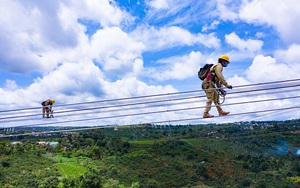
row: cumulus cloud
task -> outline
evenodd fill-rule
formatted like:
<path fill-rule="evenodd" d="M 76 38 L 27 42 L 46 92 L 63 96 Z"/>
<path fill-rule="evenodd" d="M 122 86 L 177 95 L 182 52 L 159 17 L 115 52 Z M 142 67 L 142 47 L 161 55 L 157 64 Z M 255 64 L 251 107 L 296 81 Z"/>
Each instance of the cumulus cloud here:
<path fill-rule="evenodd" d="M 290 0 L 286 1 L 276 0 L 252 1 L 244 1 L 222 0 L 218 0 L 217 3 L 215 13 L 212 15 L 218 16 L 221 20 L 237 22 L 244 22 L 255 25 L 268 26 L 275 28 L 279 35 L 286 43 L 291 44 L 295 42 L 298 43 L 300 42 L 300 37 L 297 32 L 300 30 L 300 27 L 298 23 L 298 19 L 300 15 L 299 9 L 300 5 L 297 0 Z"/>
<path fill-rule="evenodd" d="M 141 53 L 145 47 L 144 44 L 138 41 L 131 38 L 128 34 L 123 31 L 118 27 L 110 27 L 112 28 L 107 28 L 97 31 L 93 36 L 90 43 L 91 45 L 90 52 L 95 59 L 96 59 L 99 64 L 101 64 L 106 71 L 117 70 L 128 66 L 132 67 L 133 63 L 136 58 L 141 56 Z"/>
<path fill-rule="evenodd" d="M 273 56 L 266 56 L 261 54 L 254 57 L 252 63 L 249 67 L 245 72 L 236 73 L 234 76 L 227 78 L 228 83 L 232 84 L 233 86 L 250 85 L 248 84 L 270 82 L 285 80 L 291 80 L 297 78 L 298 73 L 300 70 L 298 66 L 299 65 L 296 60 L 299 58 L 299 53 L 296 52 L 299 50 L 299 45 L 290 45 L 287 49 L 283 49 L 275 51 Z M 286 99 L 282 100 L 277 100 L 269 102 L 257 103 L 253 103 L 242 105 L 230 106 L 225 108 L 234 113 L 242 112 L 246 110 L 251 111 L 277 109 L 289 107 L 295 105 L 299 99 L 294 99 L 292 100 Z M 255 93 L 249 93 L 249 96 L 244 94 L 244 97 L 227 97 L 227 103 L 235 102 L 240 103 L 244 101 L 252 101 L 270 99 L 275 99 L 281 97 L 295 96 L 297 91 L 296 87 L 295 90 L 291 89 L 284 91 L 277 90 L 271 91 L 266 91 L 262 93 L 255 95 Z M 300 113 L 293 110 L 293 113 L 277 111 L 267 113 L 263 113 L 257 114 L 257 118 L 250 118 L 253 120 L 266 120 L 279 119 L 283 120 L 293 118 L 297 118 Z M 234 86 L 233 91 L 237 92 L 244 89 L 247 90 L 250 88 L 235 88 Z M 243 77 L 244 74 L 247 77 Z M 272 87 L 276 87 L 273 84 Z"/>
<path fill-rule="evenodd" d="M 299 53 L 298 53 L 300 49 L 300 45 L 292 45 L 285 49 L 278 50 L 274 52 L 274 57 L 261 55 L 257 55 L 253 60 L 251 65 L 246 72 L 247 78 L 249 81 L 254 82 L 272 81 L 281 80 L 296 79 L 300 70 L 298 60 L 300 57 Z"/>
<path fill-rule="evenodd" d="M 143 60 L 139 58 L 135 60 L 134 59 L 133 66 L 133 74 L 134 76 L 138 76 L 143 70 L 144 66 L 143 68 Z"/>
<path fill-rule="evenodd" d="M 91 63 L 87 62 L 83 62 L 79 63 L 65 63 L 59 67 L 55 70 L 45 75 L 41 78 L 36 78 L 33 83 L 26 88 L 18 89 L 14 91 L 12 96 L 9 92 L 3 91 L 2 96 L 6 97 L 8 101 L 14 100 L 19 101 L 23 98 L 27 99 L 21 104 L 16 104 L 16 108 L 20 105 L 32 106 L 36 106 L 40 104 L 40 102 L 49 98 L 55 98 L 58 103 L 66 103 L 90 100 L 95 99 L 104 95 L 105 93 L 102 87 L 103 80 L 102 79 L 103 76 L 101 72 L 96 66 Z"/>
<path fill-rule="evenodd" d="M 113 98 L 117 98 L 133 96 L 139 96 L 155 94 L 176 92 L 177 91 L 173 86 L 169 85 L 164 86 L 148 85 L 143 82 L 139 81 L 136 77 L 129 77 L 110 83 L 106 82 L 104 85 L 104 88 L 108 95 L 110 95 L 109 97 Z"/>
<path fill-rule="evenodd" d="M 76 11 L 77 12 L 73 12 L 77 17 L 85 19 L 92 20 L 99 22 L 103 27 L 112 26 L 117 26 L 123 23 L 124 22 L 130 21 L 133 19 L 127 12 L 123 11 L 116 5 L 115 1 L 103 0 L 93 1 L 95 0 L 88 0 L 84 1 L 73 1 Z"/>
<path fill-rule="evenodd" d="M 293 70 L 300 70 L 299 67 L 299 63 L 300 55 L 299 53 L 300 49 L 300 45 L 298 44 L 292 44 L 294 45 L 290 45 L 287 50 L 279 50 L 275 51 L 275 56 L 278 61 L 286 63 L 292 66 L 293 66 Z"/>
<path fill-rule="evenodd" d="M 135 77 L 128 77 L 112 82 L 104 81 L 104 76 L 100 69 L 91 62 L 82 62 L 78 63 L 65 63 L 42 78 L 37 78 L 31 85 L 26 88 L 16 88 L 14 81 L 8 81 L 6 90 L 1 89 L 0 92 L 3 101 L 0 101 L 0 108 L 9 104 L 16 108 L 22 106 L 39 106 L 41 101 L 50 98 L 55 98 L 58 104 L 75 103 L 86 101 L 93 101 L 108 98 L 119 98 L 124 97 L 162 93 L 169 92 L 176 92 L 177 90 L 171 86 L 148 85 L 145 83 L 140 81 Z M 141 62 L 137 60 L 137 68 L 138 70 Z M 13 87 L 17 90 L 10 91 Z"/>
<path fill-rule="evenodd" d="M 245 3 L 239 12 L 239 15 L 246 21 L 250 23 L 257 24 L 266 24 L 275 28 L 279 33 L 282 38 L 288 43 L 300 42 L 300 36 L 297 34 L 300 29 L 300 25 L 299 27 L 298 21 L 300 14 L 299 10 L 300 6 L 299 2 L 296 0 L 280 1 L 282 0 L 265 0 L 263 1 L 253 1 Z M 244 17 L 245 12 L 250 12 L 245 16 Z"/>
<path fill-rule="evenodd" d="M 97 1 L 87 0 L 89 1 L 72 2 L 66 0 L 62 1 L 30 2 L 25 3 L 22 1 L 6 1 L 4 6 L 0 6 L 0 11 L 5 15 L 0 18 L 1 27 L 0 30 L 0 59 L 1 69 L 19 73 L 38 72 L 48 71 L 52 69 L 63 60 L 62 54 L 68 53 L 68 49 L 73 49 L 79 46 L 80 41 L 86 28 L 79 23 L 77 19 L 89 19 L 99 23 L 104 27 L 111 25 L 119 25 L 124 22 L 128 21 L 132 19 L 127 13 L 122 11 L 112 2 L 105 0 Z"/>
<path fill-rule="evenodd" d="M 172 79 L 176 79 L 181 80 L 187 78 L 192 76 L 190 75 L 195 75 L 197 71 L 196 71 L 199 67 L 200 61 L 201 63 L 202 54 L 199 52 L 191 52 L 191 53 L 185 56 L 181 57 L 174 57 L 162 60 L 158 62 L 164 65 L 160 66 L 156 67 L 158 68 L 153 68 L 149 69 L 147 74 L 151 77 L 152 77 L 160 81 Z"/>
<path fill-rule="evenodd" d="M 225 39 L 227 43 L 236 48 L 240 50 L 241 51 L 246 51 L 251 52 L 251 53 L 256 51 L 260 51 L 263 45 L 263 41 L 259 40 L 250 39 L 244 40 L 239 37 L 236 33 L 230 33 L 232 34 L 225 35 Z"/>
<path fill-rule="evenodd" d="M 243 77 L 241 77 L 236 74 L 232 77 L 228 78 L 227 79 L 228 83 L 232 84 L 234 86 L 246 85 L 251 84 L 251 82 L 245 78 Z"/>
<path fill-rule="evenodd" d="M 5 90 L 12 91 L 17 90 L 19 88 L 15 81 L 13 80 L 8 79 L 7 81 L 6 79 Z"/>
<path fill-rule="evenodd" d="M 251 66 L 250 66 L 246 72 L 247 76 L 247 79 L 254 83 L 257 82 L 264 82 L 278 80 L 285 80 L 294 76 L 286 74 L 286 73 L 290 72 L 291 68 L 284 63 L 277 63 L 275 58 L 268 56 L 259 55 L 254 58 L 254 59 Z"/>
<path fill-rule="evenodd" d="M 27 87 L 20 89 L 14 80 L 7 80 L 5 89 L 1 89 L 2 95 L 6 102 L 12 102 L 12 96 L 16 101 L 26 98 L 26 102 L 13 105 L 39 105 L 40 101 L 49 98 L 55 97 L 58 101 L 67 103 L 70 102 L 96 99 L 100 97 L 109 96 L 109 97 L 129 94 L 133 95 L 166 90 L 174 92 L 174 88 L 167 86 L 149 86 L 133 77 L 138 76 L 143 70 L 143 61 L 141 57 L 141 52 L 146 49 L 144 44 L 123 31 L 120 26 L 123 22 L 130 21 L 130 15 L 118 8 L 115 3 L 106 0 L 98 1 L 94 1 L 74 2 L 65 0 L 59 3 L 52 2 L 51 6 L 41 3 L 23 3 L 23 1 L 7 1 L 6 6 L 2 6 L 0 9 L 6 16 L 1 17 L 0 21 L 3 26 L 0 30 L 2 34 L 0 38 L 1 42 L 1 68 L 11 71 L 20 72 L 30 72 L 35 71 L 44 72 L 43 77 L 35 78 L 34 82 Z M 78 19 L 82 19 L 93 20 L 100 23 L 101 27 L 89 38 L 83 33 L 87 30 L 86 26 L 78 22 Z M 110 82 L 111 72 L 120 76 L 116 82 Z M 122 92 L 118 90 L 120 89 L 126 90 L 131 87 L 132 92 Z M 117 89 L 108 89 L 115 85 L 120 84 Z M 135 91 L 131 85 L 126 83 L 134 85 Z M 121 76 L 125 76 L 125 81 Z"/>
<path fill-rule="evenodd" d="M 64 27 L 57 12 L 61 8 L 57 2 L 51 2 L 51 8 L 48 7 L 46 2 L 44 3 L 25 3 L 22 1 L 6 1 L 6 6 L 1 6 L 1 11 L 5 16 L 0 17 L 0 22 L 2 26 L 0 30 L 0 39 L 1 43 L 0 48 L 0 56 L 1 68 L 10 71 L 22 73 L 38 71 L 43 71 L 45 66 L 50 66 L 45 64 L 44 66 L 43 55 L 49 51 L 69 48 L 76 46 L 78 38 L 77 32 L 81 29 L 78 27 Z M 52 68 L 56 65 L 56 61 L 48 61 L 47 64 L 52 64 Z"/>

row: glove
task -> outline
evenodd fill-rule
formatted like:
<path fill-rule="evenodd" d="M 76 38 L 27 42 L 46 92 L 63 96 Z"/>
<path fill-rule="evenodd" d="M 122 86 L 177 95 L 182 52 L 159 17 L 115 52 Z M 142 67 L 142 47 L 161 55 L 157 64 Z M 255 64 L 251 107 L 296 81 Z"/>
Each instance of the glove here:
<path fill-rule="evenodd" d="M 233 88 L 232 85 L 228 85 L 227 87 L 228 89 L 232 89 Z"/>

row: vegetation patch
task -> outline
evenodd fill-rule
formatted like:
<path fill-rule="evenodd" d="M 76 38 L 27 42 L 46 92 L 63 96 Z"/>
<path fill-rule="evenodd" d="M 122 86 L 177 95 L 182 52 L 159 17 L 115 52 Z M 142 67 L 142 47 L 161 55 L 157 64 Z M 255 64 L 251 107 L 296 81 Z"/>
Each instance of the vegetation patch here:
<path fill-rule="evenodd" d="M 73 177 L 77 178 L 78 177 L 84 174 L 87 170 L 88 169 L 84 167 L 80 164 L 76 162 L 68 162 L 64 163 L 57 163 L 57 168 L 58 166 L 59 171 L 62 175 L 64 178 Z"/>
<path fill-rule="evenodd" d="M 210 138 L 189 138 L 187 139 L 181 139 L 181 140 L 186 142 L 192 145 L 197 146 L 207 146 L 217 144 L 221 143 L 219 142 L 221 141 L 216 139 Z"/>
<path fill-rule="evenodd" d="M 159 127 L 155 126 L 129 127 L 116 131 L 112 129 L 85 131 L 61 135 L 52 135 L 48 139 L 58 141 L 58 146 L 40 146 L 35 142 L 47 139 L 38 137 L 28 137 L 12 138 L 0 141 L 0 187 L 44 187 L 75 188 L 100 187 L 123 188 L 194 187 L 300 187 L 300 167 L 299 140 L 300 120 L 279 123 L 269 122 L 248 122 L 235 124 L 190 126 L 167 126 Z M 18 141 L 18 145 L 9 144 L 12 141 Z"/>
<path fill-rule="evenodd" d="M 152 144 L 163 142 L 159 140 L 136 140 L 128 142 L 131 144 L 142 145 L 154 145 Z"/>

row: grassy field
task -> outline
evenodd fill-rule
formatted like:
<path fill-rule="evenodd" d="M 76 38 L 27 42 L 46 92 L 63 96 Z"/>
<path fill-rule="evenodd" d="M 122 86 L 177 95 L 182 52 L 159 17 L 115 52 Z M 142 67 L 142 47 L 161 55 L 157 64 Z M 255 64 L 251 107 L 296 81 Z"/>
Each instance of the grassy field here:
<path fill-rule="evenodd" d="M 208 138 L 202 139 L 204 138 L 200 139 L 202 138 L 195 139 L 197 138 L 191 138 L 189 139 L 181 139 L 181 140 L 186 142 L 192 145 L 197 146 L 204 146 L 204 145 L 206 146 L 218 144 L 220 143 L 220 140 Z"/>
<path fill-rule="evenodd" d="M 58 154 L 56 155 L 51 157 L 53 160 L 57 162 L 57 164 L 56 164 L 59 170 L 59 171 L 63 177 L 78 177 L 84 174 L 87 170 L 87 169 L 84 164 L 88 163 L 88 161 L 86 161 L 91 159 L 73 157 L 67 158 L 69 157 L 64 157 L 60 154 Z"/>
<path fill-rule="evenodd" d="M 159 143 L 164 141 L 162 140 L 136 140 L 128 142 L 131 144 L 144 145 L 153 145 L 155 143 Z"/>
<path fill-rule="evenodd" d="M 71 177 L 78 177 L 84 174 L 87 170 L 87 168 L 83 167 L 83 166 L 76 162 L 68 162 L 64 163 L 57 163 L 57 168 L 58 166 L 59 171 L 62 175 L 62 176 L 66 178 Z"/>
<path fill-rule="evenodd" d="M 194 146 L 202 146 L 206 145 L 206 146 L 219 144 L 220 142 L 220 140 L 209 138 L 190 138 L 188 139 L 181 139 L 181 140 Z M 135 140 L 133 141 L 129 141 L 130 144 L 145 145 L 151 145 L 155 143 L 158 143 L 166 141 L 164 140 Z"/>

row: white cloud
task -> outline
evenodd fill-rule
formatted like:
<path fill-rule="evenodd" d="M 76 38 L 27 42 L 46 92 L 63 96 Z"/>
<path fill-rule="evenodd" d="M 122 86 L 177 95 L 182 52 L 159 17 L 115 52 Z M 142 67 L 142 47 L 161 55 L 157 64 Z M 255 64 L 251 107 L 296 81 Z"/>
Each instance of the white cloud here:
<path fill-rule="evenodd" d="M 12 91 L 13 91 L 19 88 L 15 81 L 13 80 L 8 80 L 10 79 L 6 80 L 5 89 L 5 90 Z"/>
<path fill-rule="evenodd" d="M 254 59 L 252 64 L 246 72 L 248 80 L 258 83 L 261 82 L 273 81 L 282 80 L 292 79 L 296 77 L 294 76 L 297 75 L 297 70 L 300 70 L 294 66 L 289 66 L 288 64 L 284 63 L 277 63 L 276 59 L 269 56 L 257 55 Z"/>
<path fill-rule="evenodd" d="M 75 1 L 63 0 L 65 1 L 53 2 L 49 5 L 45 2 L 31 2 L 25 3 L 22 1 L 6 1 L 4 6 L 0 7 L 2 14 L 0 21 L 1 26 L 0 31 L 0 59 L 1 69 L 22 73 L 33 72 L 37 71 L 42 72 L 51 70 L 66 58 L 70 58 L 67 54 L 71 55 L 70 50 L 78 47 L 86 36 L 84 35 L 85 27 L 78 23 L 78 19 L 83 19 L 92 20 L 101 24 L 101 26 L 118 25 L 132 20 L 131 16 L 119 8 L 112 2 L 107 0 L 93 1 L 94 0 L 81 1 Z M 74 59 L 79 56 L 72 53 Z"/>
<path fill-rule="evenodd" d="M 217 0 L 217 10 L 214 11 L 216 12 L 215 14 L 219 16 L 221 19 L 226 21 L 230 20 L 232 21 L 237 19 L 238 18 L 238 14 L 236 12 L 237 9 L 239 4 L 237 1 L 233 0 Z"/>
<path fill-rule="evenodd" d="M 300 37 L 298 33 L 300 26 L 298 22 L 300 15 L 300 5 L 298 0 L 289 0 L 285 1 L 277 0 L 265 0 L 261 1 L 255 1 L 247 2 L 242 8 L 239 13 L 241 17 L 246 21 L 250 23 L 259 24 L 266 24 L 273 27 L 278 31 L 280 35 L 285 41 L 289 43 L 300 42 Z M 246 16 L 242 17 L 246 12 L 250 12 Z"/>
<path fill-rule="evenodd" d="M 232 34 L 225 35 L 225 39 L 227 43 L 236 48 L 240 50 L 241 51 L 247 51 L 252 53 L 253 52 L 260 51 L 263 45 L 263 41 L 259 40 L 250 39 L 244 40 L 242 40 L 239 36 L 234 33 L 230 33 Z"/>
<path fill-rule="evenodd" d="M 147 46 L 147 50 L 156 50 L 174 47 L 175 46 L 190 46 L 198 44 L 200 44 L 204 45 L 208 47 L 216 47 L 220 44 L 218 44 L 219 40 L 213 33 L 206 35 L 200 33 L 196 34 L 192 34 L 187 30 L 174 26 L 170 26 L 172 27 L 164 27 L 157 29 L 153 27 L 141 27 L 136 30 L 132 34 L 136 40 L 141 41 Z"/>
<path fill-rule="evenodd" d="M 164 86 L 154 85 L 149 85 L 136 79 L 136 77 L 128 77 L 112 82 L 104 81 L 104 76 L 100 69 L 91 62 L 80 62 L 78 63 L 65 63 L 52 72 L 46 75 L 42 78 L 37 78 L 29 87 L 22 89 L 16 88 L 13 91 L 0 89 L 0 93 L 2 98 L 0 102 L 0 109 L 17 108 L 27 106 L 40 106 L 40 102 L 51 97 L 57 100 L 57 104 L 64 104 L 73 103 L 102 100 L 107 98 L 109 99 L 152 94 L 176 92 L 176 89 L 169 85 Z M 136 66 L 136 71 L 139 72 L 142 61 L 138 60 L 135 62 Z M 10 86 L 15 86 L 14 81 L 9 81 Z"/>
<path fill-rule="evenodd" d="M 65 27 L 58 14 L 56 11 L 60 10 L 59 3 L 52 2 L 50 8 L 45 4 L 36 2 L 25 3 L 22 1 L 6 1 L 5 6 L 1 6 L 0 10 L 4 15 L 0 18 L 0 22 L 2 26 L 0 29 L 0 56 L 1 68 L 9 71 L 23 73 L 39 71 L 44 71 L 57 65 L 56 59 L 53 61 L 44 58 L 48 52 L 59 51 L 63 49 L 71 48 L 77 45 L 78 35 L 77 35 L 81 28 L 74 25 L 71 27 Z"/>
<path fill-rule="evenodd" d="M 259 55 L 254 58 L 252 64 L 246 72 L 247 77 L 249 81 L 254 82 L 274 81 L 278 80 L 282 80 L 295 79 L 300 71 L 299 65 L 298 61 L 300 57 L 299 53 L 300 45 L 291 45 L 288 49 L 284 50 L 279 50 L 274 52 L 275 57 Z"/>
<path fill-rule="evenodd" d="M 117 98 L 134 96 L 153 95 L 151 94 L 170 93 L 178 91 L 170 85 L 164 86 L 148 85 L 145 83 L 138 80 L 134 77 L 130 77 L 120 80 L 115 81 L 117 82 L 113 82 L 111 83 L 107 82 L 104 84 L 104 88 L 110 98 Z"/>
<path fill-rule="evenodd" d="M 90 52 L 94 58 L 96 58 L 98 63 L 102 65 L 105 71 L 109 71 L 123 69 L 123 70 L 133 66 L 134 59 L 141 57 L 141 53 L 144 48 L 144 44 L 133 39 L 126 33 L 116 26 L 111 28 L 106 28 L 102 30 L 98 30 L 93 36 L 90 43 L 91 43 Z"/>
<path fill-rule="evenodd" d="M 43 76 L 43 78 L 38 78 L 27 88 L 22 91 L 32 97 L 28 97 L 28 102 L 35 104 L 39 104 L 43 100 L 50 98 L 54 98 L 59 103 L 67 103 L 83 101 L 92 100 L 102 96 L 106 93 L 103 90 L 103 74 L 93 63 L 87 62 L 81 62 L 77 63 L 65 63 L 63 64 L 55 70 L 46 75 Z"/>
<path fill-rule="evenodd" d="M 133 70 L 134 76 L 138 76 L 142 71 L 144 67 L 143 66 L 143 60 L 139 58 L 135 60 L 134 59 L 133 66 Z"/>
<path fill-rule="evenodd" d="M 238 73 L 232 77 L 227 79 L 228 83 L 232 84 L 234 86 L 238 86 L 247 85 L 254 83 L 275 82 L 273 81 L 289 80 L 296 79 L 298 74 L 300 71 L 298 62 L 300 46 L 298 45 L 291 45 L 286 49 L 282 49 L 274 52 L 274 57 L 270 56 L 259 55 L 255 56 L 251 65 L 244 73 Z M 236 113 L 245 111 L 245 105 L 248 112 L 249 111 L 265 110 L 284 108 L 296 105 L 299 99 L 286 100 L 278 100 L 269 102 L 257 103 L 243 105 L 239 105 L 226 107 L 229 111 Z M 234 95 L 231 99 L 228 95 L 227 99 L 227 103 L 236 102 L 240 103 L 244 101 L 269 99 L 275 98 L 292 96 L 296 96 L 297 88 L 294 90 L 290 89 L 285 91 L 276 90 L 272 91 L 267 91 L 254 95 L 255 93 L 251 92 L 243 97 L 238 97 L 238 95 Z M 299 116 L 299 112 L 294 110 L 292 113 L 285 111 L 285 113 L 278 111 L 266 113 L 261 113 L 257 115 L 257 118 L 252 118 L 252 120 L 270 120 L 274 119 L 281 120 L 296 118 Z M 239 89 L 246 90 L 250 89 L 247 87 L 235 88 L 231 91 L 235 92 L 239 92 Z M 279 86 L 273 84 L 272 87 Z M 292 84 L 290 83 L 286 83 L 285 85 Z M 242 77 L 245 73 L 246 77 Z M 284 82 L 283 84 L 280 86 L 284 86 Z M 257 106 L 259 103 L 259 109 Z"/>
<path fill-rule="evenodd" d="M 295 42 L 298 43 L 300 42 L 300 37 L 297 32 L 300 30 L 300 26 L 298 23 L 298 19 L 300 16 L 300 11 L 299 13 L 300 5 L 298 0 L 291 0 L 283 1 L 279 0 L 247 1 L 221 0 L 217 0 L 217 10 L 214 11 L 216 12 L 214 15 L 219 17 L 221 20 L 237 22 L 246 22 L 255 25 L 269 26 L 275 28 L 279 35 L 283 40 L 289 44 L 291 44 Z"/>
<path fill-rule="evenodd" d="M 290 72 L 291 68 L 289 67 L 285 64 L 276 62 L 276 59 L 269 56 L 257 55 L 254 59 L 251 66 L 250 66 L 246 72 L 248 80 L 255 83 L 272 81 L 281 80 L 285 80 L 294 76 L 285 73 Z"/>
<path fill-rule="evenodd" d="M 204 21 L 207 16 L 214 12 L 215 8 L 215 0 L 207 1 L 191 0 L 187 1 L 177 0 L 152 0 L 146 2 L 148 6 L 147 9 L 147 13 L 142 20 L 152 24 L 157 23 L 161 24 L 162 20 L 164 26 L 172 26 L 185 25 L 185 26 L 197 23 Z"/>
<path fill-rule="evenodd" d="M 138 80 L 134 77 L 139 75 L 143 70 L 143 62 L 141 54 L 145 47 L 142 42 L 137 41 L 118 27 L 107 27 L 110 25 L 119 25 L 128 15 L 121 11 L 108 1 L 92 1 L 78 2 L 66 1 L 50 6 L 49 10 L 45 10 L 46 6 L 42 4 L 34 4 L 26 8 L 24 4 L 8 1 L 7 7 L 5 12 L 8 16 L 0 18 L 0 22 L 7 26 L 0 29 L 0 33 L 15 33 L 9 37 L 0 38 L 8 44 L 20 44 L 10 49 L 3 42 L 1 48 L 7 50 L 2 52 L 6 54 L 12 54 L 12 49 L 16 52 L 14 56 L 10 56 L 7 60 L 11 69 L 26 69 L 19 72 L 39 70 L 45 72 L 44 76 L 40 78 L 36 78 L 33 83 L 26 88 L 22 89 L 18 88 L 16 81 L 12 80 L 7 81 L 6 88 L 1 90 L 1 95 L 5 101 L 6 107 L 31 106 L 40 105 L 40 101 L 49 98 L 54 98 L 61 103 L 69 103 L 81 101 L 94 100 L 104 96 L 109 98 L 127 95 L 147 94 L 151 93 L 176 91 L 170 86 L 162 86 L 148 85 Z M 84 34 L 85 30 L 84 26 L 77 22 L 77 18 L 92 19 L 100 22 L 102 26 L 106 26 L 97 31 L 90 39 Z M 125 77 L 115 82 L 110 82 L 105 80 L 111 71 L 116 71 Z M 97 60 L 103 70 L 91 63 L 93 59 Z M 12 24 L 14 20 L 19 20 L 20 24 Z M 18 10 L 18 14 L 14 14 L 11 9 Z M 52 27 L 58 29 L 57 33 L 53 32 Z M 98 8 L 107 10 L 109 11 L 99 11 Z M 74 39 L 75 43 L 72 43 L 69 39 Z M 65 34 L 71 35 L 64 38 Z M 23 102 L 15 103 L 14 100 Z M 61 36 L 65 39 L 60 41 Z M 31 17 L 30 21 L 26 19 Z M 21 58 L 23 63 L 19 62 Z M 13 57 L 15 61 L 11 61 Z M 4 105 L 2 101 L 0 105 Z"/>
<path fill-rule="evenodd" d="M 159 66 L 156 68 L 150 69 L 148 73 L 147 73 L 149 76 L 154 78 L 160 81 L 172 79 L 176 79 L 181 80 L 195 75 L 196 74 L 200 64 L 202 55 L 200 52 L 191 52 L 191 53 L 185 56 L 181 57 L 174 57 L 158 61 L 160 62 L 158 63 L 163 63 L 164 65 L 163 66 Z"/>
<path fill-rule="evenodd" d="M 299 54 L 300 49 L 300 45 L 298 44 L 292 44 L 294 45 L 290 45 L 287 50 L 279 50 L 275 51 L 275 56 L 278 61 L 281 62 L 287 63 L 289 65 L 293 66 L 293 70 L 299 70 L 300 73 L 299 61 L 300 57 L 300 52 Z"/>
<path fill-rule="evenodd" d="M 249 81 L 244 78 L 239 76 L 236 74 L 234 76 L 227 79 L 226 79 L 229 84 L 233 85 L 233 87 L 235 86 L 246 85 L 251 84 Z"/>
<path fill-rule="evenodd" d="M 221 23 L 219 21 L 215 20 L 208 26 L 207 25 L 203 26 L 203 27 L 201 31 L 203 32 L 207 32 L 208 30 L 212 30 L 217 28 L 217 26 Z"/>
<path fill-rule="evenodd" d="M 152 0 L 147 3 L 152 7 L 156 9 L 165 9 L 169 8 L 170 4 L 172 0 Z"/>
<path fill-rule="evenodd" d="M 266 36 L 263 32 L 258 32 L 254 35 L 258 38 L 262 38 Z"/>
<path fill-rule="evenodd" d="M 132 21 L 133 18 L 126 12 L 121 10 L 115 3 L 114 1 L 108 0 L 97 0 L 99 1 L 91 0 L 88 0 L 84 1 L 72 1 L 74 4 L 75 11 L 72 13 L 74 13 L 80 18 L 97 21 L 98 22 L 104 27 L 109 26 L 117 26 L 121 24 L 124 22 Z"/>

